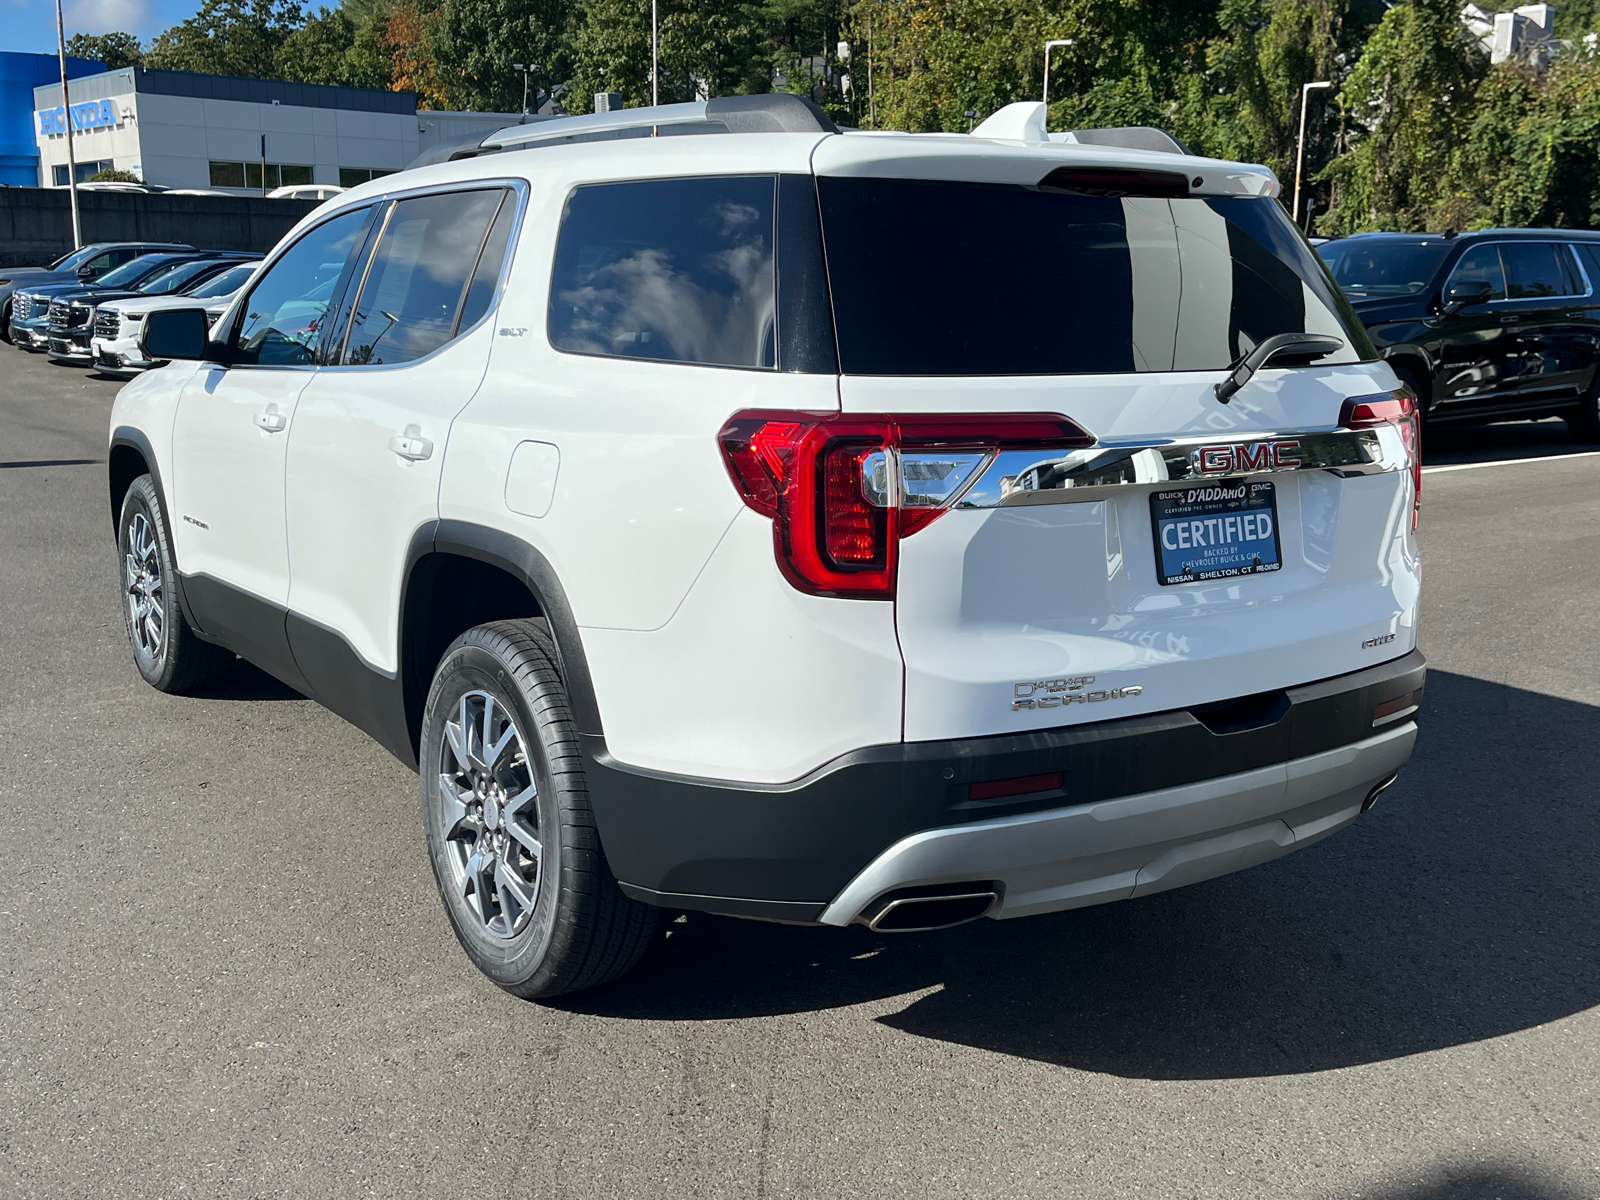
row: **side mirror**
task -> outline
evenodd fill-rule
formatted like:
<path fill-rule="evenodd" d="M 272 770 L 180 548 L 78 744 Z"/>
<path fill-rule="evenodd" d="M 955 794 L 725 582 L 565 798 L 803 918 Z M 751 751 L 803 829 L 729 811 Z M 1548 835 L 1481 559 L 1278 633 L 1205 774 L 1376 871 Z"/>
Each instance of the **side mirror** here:
<path fill-rule="evenodd" d="M 156 361 L 186 360 L 198 361 L 206 358 L 209 327 L 206 312 L 202 308 L 158 310 L 146 315 L 139 338 L 140 349 L 147 360 Z"/>
<path fill-rule="evenodd" d="M 77 269 L 76 273 L 79 279 L 86 280 L 95 278 L 101 273 L 96 269 L 89 266 L 84 266 Z"/>
<path fill-rule="evenodd" d="M 1452 284 L 1448 289 L 1444 311 L 1446 315 L 1452 314 L 1462 308 L 1467 306 L 1486 303 L 1493 299 L 1494 291 L 1492 284 L 1486 280 L 1467 280 Z"/>

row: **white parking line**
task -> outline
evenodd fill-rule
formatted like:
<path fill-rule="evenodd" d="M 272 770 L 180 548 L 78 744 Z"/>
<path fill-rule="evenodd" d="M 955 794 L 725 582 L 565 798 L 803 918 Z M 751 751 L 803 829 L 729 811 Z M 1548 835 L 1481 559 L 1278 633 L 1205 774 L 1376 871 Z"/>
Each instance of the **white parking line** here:
<path fill-rule="evenodd" d="M 1560 462 L 1581 458 L 1600 456 L 1600 451 L 1591 451 L 1556 455 L 1437 466 L 1423 468 L 1422 474 L 1450 472 L 1487 467 L 1518 464 Z"/>

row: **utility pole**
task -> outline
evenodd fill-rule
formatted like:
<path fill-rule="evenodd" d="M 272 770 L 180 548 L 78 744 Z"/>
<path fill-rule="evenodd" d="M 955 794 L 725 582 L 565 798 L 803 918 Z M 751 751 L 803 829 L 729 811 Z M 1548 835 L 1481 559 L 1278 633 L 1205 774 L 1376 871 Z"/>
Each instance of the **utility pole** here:
<path fill-rule="evenodd" d="M 1044 63 L 1043 102 L 1048 104 L 1049 71 L 1051 50 L 1056 47 L 1072 46 L 1074 43 L 1073 39 L 1047 40 L 1044 46 Z"/>
<path fill-rule="evenodd" d="M 657 0 L 652 0 L 651 12 L 652 16 L 651 44 L 652 48 L 651 93 L 651 106 L 658 106 L 659 100 L 658 32 L 658 7 Z"/>
<path fill-rule="evenodd" d="M 513 70 L 523 74 L 524 82 L 520 124 L 525 123 L 528 113 L 528 84 L 530 65 L 521 63 L 513 63 Z"/>
<path fill-rule="evenodd" d="M 68 182 L 74 242 L 74 250 L 83 248 L 77 185 L 72 113 L 68 91 L 68 79 L 64 40 L 64 21 L 62 13 L 62 0 L 57 0 L 58 52 L 66 130 L 68 165 Z"/>
<path fill-rule="evenodd" d="M 868 60 L 869 80 L 869 128 L 876 129 L 875 99 L 874 84 L 875 53 L 873 13 L 869 7 L 868 13 L 869 35 Z"/>
<path fill-rule="evenodd" d="M 1331 88 L 1331 81 L 1306 82 L 1302 87 L 1302 99 L 1297 149 L 1294 196 L 1294 208 L 1292 218 L 1298 225 L 1300 210 L 1300 198 L 1308 99 L 1311 91 Z"/>
<path fill-rule="evenodd" d="M 260 137 L 260 161 L 262 198 L 266 197 L 268 193 L 266 166 L 267 150 L 267 136 L 264 132 Z"/>

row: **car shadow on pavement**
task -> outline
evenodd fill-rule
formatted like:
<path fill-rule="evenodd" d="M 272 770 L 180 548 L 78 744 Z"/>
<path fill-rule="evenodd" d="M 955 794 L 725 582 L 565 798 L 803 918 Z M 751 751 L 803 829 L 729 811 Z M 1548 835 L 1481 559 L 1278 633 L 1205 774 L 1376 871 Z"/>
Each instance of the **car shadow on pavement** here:
<path fill-rule="evenodd" d="M 1331 1197 L 1358 1195 L 1366 1200 L 1578 1200 L 1591 1194 L 1520 1164 L 1510 1163 L 1501 1165 L 1475 1164 L 1457 1169 L 1435 1168 L 1425 1171 L 1426 1177 L 1418 1181 L 1392 1185 L 1382 1183 L 1363 1185 L 1356 1191 L 1327 1194 Z"/>
<path fill-rule="evenodd" d="M 1600 737 L 1600 708 L 1435 670 L 1431 671 L 1417 752 L 1396 786 L 1357 825 L 1314 848 L 1241 874 L 1135 901 L 1016 921 L 982 922 L 937 934 L 875 935 L 859 926 L 844 930 L 779 926 L 692 914 L 673 924 L 641 969 L 608 988 L 563 999 L 563 1007 L 618 1018 L 708 1020 L 808 1011 L 924 993 L 878 1020 L 903 1032 L 1025 1058 L 1135 1078 L 1204 1079 L 1309 1072 L 1384 1060 L 1515 1032 L 1600 1004 L 1600 795 L 1592 765 Z"/>
<path fill-rule="evenodd" d="M 1427 467 L 1531 458 L 1558 457 L 1594 451 L 1598 447 L 1572 435 L 1565 420 L 1548 418 L 1534 421 L 1510 421 L 1479 425 L 1447 426 L 1430 426 L 1425 430 L 1423 440 L 1423 466 Z"/>
<path fill-rule="evenodd" d="M 301 700 L 306 698 L 301 693 L 242 658 L 236 660 L 224 678 L 204 693 L 208 697 L 222 700 L 241 701 Z"/>

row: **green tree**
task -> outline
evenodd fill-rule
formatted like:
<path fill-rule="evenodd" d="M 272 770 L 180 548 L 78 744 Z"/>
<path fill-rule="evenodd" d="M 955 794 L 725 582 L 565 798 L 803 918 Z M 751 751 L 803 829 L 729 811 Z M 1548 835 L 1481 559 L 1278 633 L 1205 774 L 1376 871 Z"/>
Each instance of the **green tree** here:
<path fill-rule="evenodd" d="M 1456 207 L 1452 186 L 1460 151 L 1471 126 L 1477 89 L 1488 63 L 1460 24 L 1453 0 L 1401 0 L 1382 17 L 1340 93 L 1350 148 L 1322 173 L 1334 188 L 1331 208 L 1318 223 L 1318 231 L 1343 234 L 1366 229 L 1427 229 L 1439 212 Z"/>
<path fill-rule="evenodd" d="M 566 80 L 571 68 L 567 45 L 574 14 L 567 0 L 443 0 L 430 27 L 428 46 L 444 94 L 452 107 L 485 111 L 516 112 L 521 110 L 524 77 L 514 69 L 515 62 L 539 68 L 530 78 L 530 108 L 533 103 L 532 87 L 548 90 L 554 82 Z"/>
<path fill-rule="evenodd" d="M 89 178 L 88 182 L 115 182 L 136 183 L 141 182 L 133 172 L 122 169 L 106 169 L 98 172 Z"/>
<path fill-rule="evenodd" d="M 1600 227 L 1600 57 L 1581 52 L 1558 61 L 1542 76 L 1510 62 L 1492 68 L 1475 95 L 1475 110 L 1467 142 L 1459 158 L 1451 191 L 1439 207 L 1437 221 L 1462 227 L 1497 225 Z"/>
<path fill-rule="evenodd" d="M 569 89 L 562 102 L 568 112 L 581 113 L 592 111 L 595 92 L 620 92 L 627 106 L 650 104 L 650 0 L 589 0 L 573 33 L 571 41 L 574 63 Z"/>
<path fill-rule="evenodd" d="M 96 35 L 76 34 L 66 41 L 66 53 L 71 56 L 94 60 L 104 63 L 109 71 L 129 66 L 140 65 L 144 62 L 144 52 L 138 38 L 130 33 L 119 31 Z"/>
<path fill-rule="evenodd" d="M 391 52 L 383 40 L 381 22 L 371 6 L 366 20 L 359 23 L 348 6 L 335 9 L 321 8 L 285 38 L 275 57 L 278 78 L 302 82 L 376 88 L 390 88 L 392 80 Z"/>
<path fill-rule="evenodd" d="M 276 76 L 277 54 L 289 35 L 302 25 L 302 10 L 296 0 L 205 0 L 195 15 L 155 37 L 146 55 L 146 65 L 154 68 L 269 78 Z"/>

